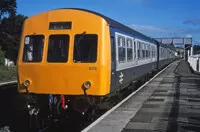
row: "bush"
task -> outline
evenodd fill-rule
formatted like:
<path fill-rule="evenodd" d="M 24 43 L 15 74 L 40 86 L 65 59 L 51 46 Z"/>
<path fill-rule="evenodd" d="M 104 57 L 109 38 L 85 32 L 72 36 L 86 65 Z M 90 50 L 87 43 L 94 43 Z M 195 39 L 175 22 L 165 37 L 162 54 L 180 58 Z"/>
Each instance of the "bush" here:
<path fill-rule="evenodd" d="M 5 58 L 4 53 L 1 49 L 1 46 L 0 48 L 0 82 L 12 81 L 17 79 L 17 70 L 16 66 L 10 67 L 8 67 L 4 65 L 5 61 Z"/>
<path fill-rule="evenodd" d="M 17 69 L 15 66 L 13 67 L 2 66 L 1 64 L 0 69 L 0 82 L 12 81 L 17 79 Z"/>

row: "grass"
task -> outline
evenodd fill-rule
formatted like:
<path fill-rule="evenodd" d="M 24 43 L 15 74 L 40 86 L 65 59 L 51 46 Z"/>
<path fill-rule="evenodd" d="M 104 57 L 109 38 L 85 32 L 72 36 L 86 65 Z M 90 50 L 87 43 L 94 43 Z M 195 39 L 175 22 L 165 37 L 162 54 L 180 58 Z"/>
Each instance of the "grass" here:
<path fill-rule="evenodd" d="M 15 65 L 14 67 L 0 66 L 0 82 L 2 82 L 13 81 L 17 79 L 17 68 Z"/>

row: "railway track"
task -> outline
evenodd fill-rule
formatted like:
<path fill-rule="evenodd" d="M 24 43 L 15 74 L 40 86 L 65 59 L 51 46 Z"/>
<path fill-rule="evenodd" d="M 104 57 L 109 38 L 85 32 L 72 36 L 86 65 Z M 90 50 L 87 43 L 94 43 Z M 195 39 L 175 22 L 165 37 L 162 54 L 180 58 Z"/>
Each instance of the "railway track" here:
<path fill-rule="evenodd" d="M 0 83 L 0 95 L 1 93 L 2 92 L 6 90 L 6 89 L 12 87 L 10 88 L 15 87 L 17 87 L 17 81 L 12 81 L 8 82 Z"/>
<path fill-rule="evenodd" d="M 15 110 L 14 105 L 15 107 L 14 102 L 14 98 L 16 94 L 17 96 L 17 82 L 15 81 L 10 82 L 0 83 L 0 128 L 4 127 L 5 126 L 14 127 L 15 121 L 14 122 L 13 117 L 16 117 L 16 113 L 14 112 Z"/>

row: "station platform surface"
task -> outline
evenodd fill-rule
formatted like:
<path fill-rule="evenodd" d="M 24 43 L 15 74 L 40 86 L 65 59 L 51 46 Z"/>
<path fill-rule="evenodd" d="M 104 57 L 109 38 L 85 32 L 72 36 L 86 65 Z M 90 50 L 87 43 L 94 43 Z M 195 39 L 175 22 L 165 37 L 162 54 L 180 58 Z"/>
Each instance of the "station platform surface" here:
<path fill-rule="evenodd" d="M 86 131 L 91 132 L 138 132 L 161 131 L 166 131 L 171 132 L 178 131 L 182 132 L 195 131 L 200 131 L 200 76 L 192 73 L 187 62 L 183 61 L 177 61 L 171 65 L 142 88 L 134 95 L 132 96 L 104 118 L 94 125 L 89 127 L 91 128 Z"/>

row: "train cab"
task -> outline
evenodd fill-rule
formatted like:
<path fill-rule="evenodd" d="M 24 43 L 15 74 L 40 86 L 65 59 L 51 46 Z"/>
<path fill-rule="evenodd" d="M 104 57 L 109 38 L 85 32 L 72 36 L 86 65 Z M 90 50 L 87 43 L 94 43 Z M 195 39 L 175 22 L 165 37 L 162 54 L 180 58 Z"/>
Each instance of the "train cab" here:
<path fill-rule="evenodd" d="M 19 83 L 19 92 L 25 92 L 22 86 L 24 83 L 28 83 L 27 89 L 30 93 L 41 94 L 55 94 L 76 95 L 80 95 L 84 94 L 83 87 L 87 87 L 87 94 L 101 96 L 109 93 L 110 83 L 110 74 L 111 68 L 110 57 L 111 59 L 110 51 L 110 47 L 109 26 L 105 20 L 99 16 L 85 11 L 69 9 L 60 9 L 56 10 L 53 10 L 38 14 L 27 19 L 24 24 L 20 47 L 18 63 Z"/>

